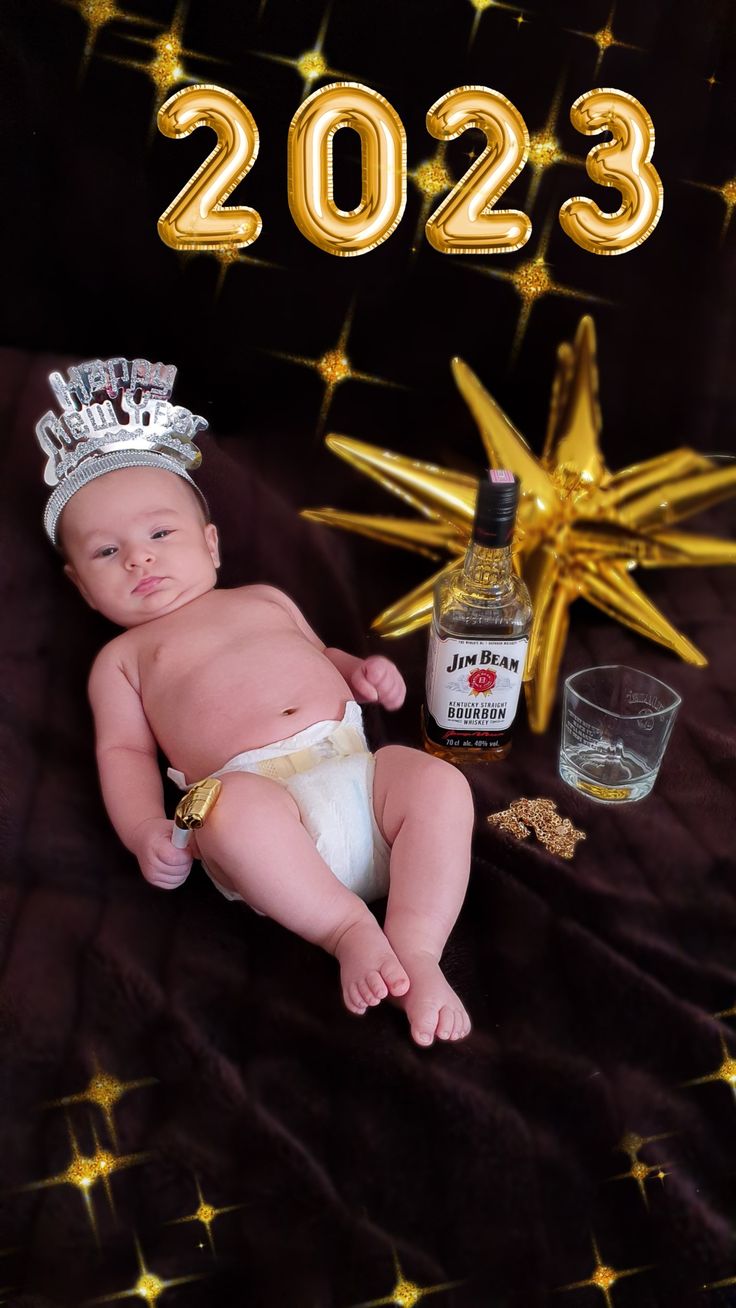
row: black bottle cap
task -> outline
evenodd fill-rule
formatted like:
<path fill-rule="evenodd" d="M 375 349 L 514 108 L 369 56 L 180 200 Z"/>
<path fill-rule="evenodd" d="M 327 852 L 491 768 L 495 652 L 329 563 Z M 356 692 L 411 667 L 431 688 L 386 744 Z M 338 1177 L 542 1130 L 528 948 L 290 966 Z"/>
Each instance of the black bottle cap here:
<path fill-rule="evenodd" d="M 513 538 L 520 488 L 519 482 L 510 471 L 490 469 L 479 485 L 472 539 L 479 544 L 491 547 L 503 547 L 509 545 Z"/>

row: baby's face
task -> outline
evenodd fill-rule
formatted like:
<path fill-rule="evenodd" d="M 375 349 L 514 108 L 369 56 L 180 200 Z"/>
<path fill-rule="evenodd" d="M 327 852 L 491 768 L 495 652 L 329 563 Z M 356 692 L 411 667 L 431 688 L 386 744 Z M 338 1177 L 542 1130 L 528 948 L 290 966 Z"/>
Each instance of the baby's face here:
<path fill-rule="evenodd" d="M 169 613 L 215 587 L 219 560 L 217 530 L 213 524 L 204 524 L 193 490 L 181 477 L 160 468 L 125 468 L 102 475 L 77 491 L 62 512 L 61 535 L 68 561 L 64 569 L 89 605 L 121 627 L 130 628 Z"/>

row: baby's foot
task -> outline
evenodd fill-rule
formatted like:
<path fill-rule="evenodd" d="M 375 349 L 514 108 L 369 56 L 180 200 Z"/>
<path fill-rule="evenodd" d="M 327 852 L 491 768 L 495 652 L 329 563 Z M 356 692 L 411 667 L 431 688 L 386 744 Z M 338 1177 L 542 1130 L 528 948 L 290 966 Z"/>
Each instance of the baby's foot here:
<path fill-rule="evenodd" d="M 409 987 L 409 978 L 380 927 L 369 912 L 344 931 L 334 951 L 341 968 L 341 979 L 344 1002 L 349 1011 L 362 1015 L 369 1006 L 375 1006 L 388 995 L 397 997 L 405 994 Z"/>
<path fill-rule="evenodd" d="M 407 1014 L 413 1038 L 419 1045 L 430 1046 L 435 1037 L 444 1040 L 457 1040 L 467 1036 L 471 1028 L 469 1016 L 461 1001 L 446 979 L 434 957 L 429 954 L 421 953 L 403 957 L 410 980 L 410 989 L 398 1002 Z"/>

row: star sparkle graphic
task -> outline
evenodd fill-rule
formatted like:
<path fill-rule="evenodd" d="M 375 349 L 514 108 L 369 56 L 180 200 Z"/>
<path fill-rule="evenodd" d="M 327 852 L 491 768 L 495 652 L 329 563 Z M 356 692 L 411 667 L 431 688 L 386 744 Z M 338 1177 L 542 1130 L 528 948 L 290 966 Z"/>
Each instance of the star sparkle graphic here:
<path fill-rule="evenodd" d="M 434 201 L 453 187 L 456 184 L 445 163 L 447 146 L 444 142 L 439 145 L 433 157 L 424 160 L 408 173 L 408 177 L 413 183 L 422 198 L 411 248 L 412 254 L 416 254 L 420 246 L 428 217 Z"/>
<path fill-rule="evenodd" d="M 352 1308 L 376 1308 L 380 1305 L 395 1305 L 399 1308 L 412 1308 L 428 1295 L 437 1293 L 462 1285 L 463 1281 L 455 1281 L 437 1284 L 425 1287 L 421 1287 L 405 1277 L 400 1266 L 398 1256 L 394 1250 L 393 1256 L 396 1278 L 396 1282 L 392 1290 L 385 1296 L 353 1305 Z"/>
<path fill-rule="evenodd" d="M 607 1308 L 616 1308 L 610 1293 L 614 1286 L 619 1280 L 632 1276 L 651 1269 L 653 1265 L 647 1265 L 624 1269 L 616 1269 L 602 1262 L 595 1236 L 591 1236 L 595 1262 L 595 1266 L 591 1274 L 587 1279 L 557 1287 L 555 1292 L 565 1292 L 583 1288 L 594 1287 L 599 1289 L 603 1294 Z"/>
<path fill-rule="evenodd" d="M 576 29 L 565 29 L 570 33 L 586 38 L 594 42 L 599 49 L 593 76 L 596 77 L 601 67 L 604 56 L 612 48 L 617 47 L 640 51 L 642 47 L 617 39 L 614 34 L 613 25 L 616 6 L 614 2 L 611 8 L 605 27 L 594 32 L 589 32 Z"/>
<path fill-rule="evenodd" d="M 468 50 L 470 50 L 475 40 L 484 13 L 491 9 L 509 12 L 515 15 L 515 20 L 520 27 L 525 21 L 524 15 L 528 12 L 517 4 L 507 3 L 502 0 L 468 0 L 475 11 L 468 42 Z"/>
<path fill-rule="evenodd" d="M 633 1164 L 639 1161 L 639 1152 L 645 1145 L 665 1139 L 670 1139 L 676 1133 L 672 1132 L 659 1133 L 651 1136 L 644 1137 L 632 1132 L 627 1132 L 615 1147 L 615 1151 L 625 1153 Z"/>
<path fill-rule="evenodd" d="M 198 1199 L 198 1206 L 194 1213 L 169 1221 L 166 1225 L 182 1224 L 199 1221 L 205 1228 L 207 1238 L 213 1258 L 216 1259 L 216 1251 L 211 1227 L 216 1219 L 221 1215 L 241 1209 L 244 1204 L 234 1204 L 218 1208 L 208 1203 L 204 1198 L 198 1176 L 194 1176 Z"/>
<path fill-rule="evenodd" d="M 705 1084 L 712 1082 L 721 1081 L 728 1085 L 736 1100 L 736 1057 L 732 1055 L 727 1046 L 724 1038 L 721 1034 L 720 1039 L 722 1058 L 720 1066 L 712 1073 L 680 1083 L 683 1088 Z"/>
<path fill-rule="evenodd" d="M 242 264 L 272 270 L 284 271 L 283 265 L 246 254 L 239 247 L 226 245 L 214 250 L 185 252 L 184 258 L 193 258 L 205 255 L 213 258 L 220 264 L 215 288 L 214 299 L 218 299 L 222 291 L 227 273 L 236 265 Z"/>
<path fill-rule="evenodd" d="M 247 52 L 257 57 L 291 67 L 297 72 L 302 81 L 302 102 L 316 82 L 325 77 L 337 77 L 348 80 L 359 80 L 356 75 L 344 72 L 331 67 L 323 48 L 332 8 L 333 0 L 330 0 L 324 12 L 314 46 L 296 57 L 260 50 L 252 50 Z"/>
<path fill-rule="evenodd" d="M 557 135 L 558 124 L 565 79 L 563 77 L 558 85 L 545 122 L 541 129 L 530 135 L 530 147 L 526 166 L 531 170 L 531 180 L 526 199 L 526 209 L 531 209 L 535 201 L 544 172 L 552 166 L 562 163 L 585 167 L 585 160 L 568 154 L 563 149 Z"/>
<path fill-rule="evenodd" d="M 649 1208 L 649 1201 L 646 1189 L 646 1182 L 652 1175 L 661 1181 L 670 1173 L 664 1169 L 672 1167 L 670 1163 L 663 1163 L 648 1164 L 638 1159 L 632 1159 L 630 1170 L 607 1179 L 614 1181 L 629 1179 L 635 1180 L 645 1206 Z"/>
<path fill-rule="evenodd" d="M 145 1162 L 152 1157 L 151 1153 L 138 1153 L 120 1156 L 101 1146 L 93 1126 L 92 1132 L 95 1146 L 94 1154 L 88 1155 L 82 1153 L 71 1123 L 67 1118 L 67 1129 L 71 1150 L 71 1158 L 65 1169 L 56 1175 L 20 1187 L 21 1192 L 50 1188 L 62 1185 L 73 1185 L 80 1193 L 96 1240 L 99 1240 L 96 1216 L 92 1202 L 91 1192 L 99 1182 L 104 1186 L 110 1206 L 114 1212 L 113 1198 L 109 1179 L 118 1170 Z"/>
<path fill-rule="evenodd" d="M 167 1289 L 197 1280 L 203 1279 L 203 1274 L 199 1273 L 168 1279 L 161 1278 L 146 1266 L 138 1237 L 134 1235 L 139 1274 L 137 1280 L 131 1287 L 119 1292 L 97 1297 L 86 1301 L 87 1304 L 107 1303 L 127 1298 L 139 1297 L 148 1304 L 155 1305 Z"/>
<path fill-rule="evenodd" d="M 95 47 L 99 34 L 104 27 L 114 22 L 133 22 L 145 26 L 155 27 L 161 25 L 148 18 L 129 12 L 118 7 L 114 0 L 60 0 L 66 7 L 74 9 L 82 19 L 88 29 L 80 69 L 80 78 L 84 76 Z"/>
<path fill-rule="evenodd" d="M 153 51 L 153 58 L 146 62 L 109 55 L 104 56 L 112 61 L 146 74 L 152 83 L 156 93 L 156 108 L 162 103 L 171 89 L 182 82 L 192 82 L 198 79 L 188 70 L 184 62 L 187 57 L 212 63 L 223 64 L 221 59 L 184 47 L 183 36 L 188 0 L 179 0 L 170 27 L 153 38 L 144 38 L 125 33 L 125 39 L 144 46 Z"/>
<path fill-rule="evenodd" d="M 94 1071 L 85 1090 L 42 1104 L 41 1108 L 64 1107 L 77 1103 L 86 1103 L 101 1108 L 112 1140 L 117 1144 L 113 1113 L 113 1109 L 126 1094 L 136 1089 L 156 1084 L 156 1078 L 148 1077 L 125 1082 L 119 1080 L 101 1068 L 96 1057 L 94 1057 Z"/>
<path fill-rule="evenodd" d="M 393 389 L 406 389 L 402 384 L 380 378 L 360 371 L 354 368 L 346 352 L 354 314 L 355 306 L 354 301 L 349 309 L 337 343 L 316 359 L 277 350 L 266 350 L 268 354 L 312 369 L 318 373 L 324 383 L 325 387 L 315 435 L 321 435 L 336 388 L 347 380 L 356 380 Z"/>
<path fill-rule="evenodd" d="M 457 264 L 461 269 L 479 275 L 504 281 L 512 285 L 520 301 L 519 313 L 509 360 L 510 367 L 515 363 L 525 336 L 533 308 L 546 295 L 561 296 L 583 302 L 591 302 L 611 306 L 612 302 L 596 295 L 563 285 L 555 280 L 552 269 L 546 258 L 553 222 L 551 217 L 545 226 L 536 255 L 523 261 L 512 270 L 472 263 Z"/>
<path fill-rule="evenodd" d="M 720 240 L 723 241 L 729 229 L 736 204 L 736 177 L 732 177 L 719 186 L 687 179 L 687 184 L 710 192 L 719 196 L 725 206 L 725 211 Z"/>

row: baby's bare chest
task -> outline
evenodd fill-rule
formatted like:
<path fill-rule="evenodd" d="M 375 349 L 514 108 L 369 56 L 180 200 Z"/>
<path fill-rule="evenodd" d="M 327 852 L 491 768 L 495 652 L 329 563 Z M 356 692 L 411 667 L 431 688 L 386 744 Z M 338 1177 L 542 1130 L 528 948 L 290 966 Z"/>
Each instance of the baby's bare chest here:
<path fill-rule="evenodd" d="M 145 706 L 211 686 L 223 700 L 227 697 L 228 687 L 234 682 L 245 688 L 261 679 L 264 670 L 276 664 L 292 667 L 309 654 L 309 644 L 290 616 L 274 604 L 257 602 L 239 604 L 226 601 L 203 606 L 189 614 L 176 614 L 176 620 L 138 629 L 135 653 L 139 690 Z"/>

